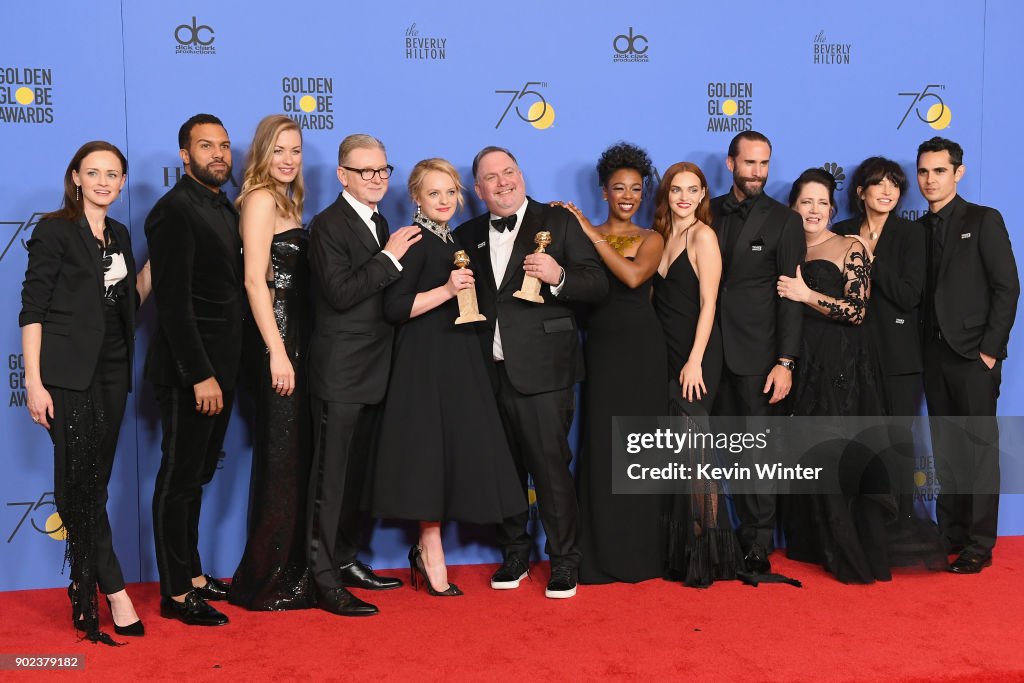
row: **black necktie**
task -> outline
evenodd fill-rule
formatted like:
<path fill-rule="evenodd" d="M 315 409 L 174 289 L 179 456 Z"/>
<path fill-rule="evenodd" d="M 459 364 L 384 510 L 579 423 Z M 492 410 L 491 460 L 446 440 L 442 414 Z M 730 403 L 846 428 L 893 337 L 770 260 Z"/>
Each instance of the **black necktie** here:
<path fill-rule="evenodd" d="M 515 229 L 517 221 L 517 215 L 514 214 L 504 218 L 492 219 L 490 222 L 491 226 L 496 230 L 500 232 L 507 231 L 511 231 Z"/>
<path fill-rule="evenodd" d="M 371 219 L 376 228 L 376 234 L 379 245 L 383 248 L 386 244 L 390 235 L 390 233 L 386 219 L 380 214 L 377 212 L 373 212 Z"/>
<path fill-rule="evenodd" d="M 927 340 L 935 338 L 938 331 L 938 325 L 934 307 L 935 301 L 935 293 L 943 250 L 943 220 L 938 214 L 928 213 L 923 216 L 922 221 L 927 228 L 928 249 L 926 260 L 927 272 L 923 311 L 925 318 L 925 334 Z"/>

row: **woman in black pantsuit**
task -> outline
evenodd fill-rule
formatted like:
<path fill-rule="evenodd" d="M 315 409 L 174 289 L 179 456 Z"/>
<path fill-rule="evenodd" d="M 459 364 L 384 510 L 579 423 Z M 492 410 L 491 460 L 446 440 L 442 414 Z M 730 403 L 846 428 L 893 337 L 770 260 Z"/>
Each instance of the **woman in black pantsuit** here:
<path fill-rule="evenodd" d="M 21 326 L 29 411 L 33 421 L 47 429 L 54 444 L 54 488 L 57 507 L 67 533 L 72 582 L 68 589 L 74 625 L 90 640 L 114 644 L 99 628 L 95 586 L 107 595 L 117 634 L 142 636 L 145 631 L 125 590 L 124 578 L 112 547 L 111 530 L 106 511 L 107 490 L 127 396 L 130 389 L 135 310 L 149 292 L 148 267 L 137 277 L 127 227 L 107 217 L 108 207 L 117 199 L 125 183 L 128 162 L 118 148 L 104 141 L 85 143 L 74 155 L 65 173 L 63 207 L 41 219 L 28 243 L 29 259 L 22 292 Z"/>

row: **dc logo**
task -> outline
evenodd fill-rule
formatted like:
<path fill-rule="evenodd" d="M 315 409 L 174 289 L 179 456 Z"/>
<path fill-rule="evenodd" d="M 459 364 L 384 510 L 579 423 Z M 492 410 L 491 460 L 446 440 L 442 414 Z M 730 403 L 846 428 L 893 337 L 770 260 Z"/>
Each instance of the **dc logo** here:
<path fill-rule="evenodd" d="M 214 31 L 212 27 L 207 25 L 197 25 L 197 18 L 193 15 L 191 25 L 187 24 L 178 25 L 174 32 L 174 36 L 179 45 L 210 46 L 214 41 Z M 210 37 L 204 40 L 204 33 Z"/>
<path fill-rule="evenodd" d="M 647 37 L 641 34 L 634 34 L 633 26 L 628 28 L 628 34 L 620 34 L 613 39 L 613 47 L 616 53 L 620 55 L 633 54 L 641 55 L 646 53 L 649 47 Z"/>

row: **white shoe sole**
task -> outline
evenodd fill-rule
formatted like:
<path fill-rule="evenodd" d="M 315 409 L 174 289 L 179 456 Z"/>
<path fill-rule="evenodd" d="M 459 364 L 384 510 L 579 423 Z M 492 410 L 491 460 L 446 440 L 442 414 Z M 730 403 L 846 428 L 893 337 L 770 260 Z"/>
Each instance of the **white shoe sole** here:
<path fill-rule="evenodd" d="M 492 579 L 490 583 L 491 588 L 497 590 L 508 590 L 517 589 L 519 586 L 521 581 L 528 576 L 528 572 L 525 572 L 516 579 L 511 581 L 495 581 Z"/>
<path fill-rule="evenodd" d="M 545 591 L 545 595 L 547 598 L 558 599 L 567 599 L 575 596 L 578 588 L 574 587 L 568 590 L 560 590 L 562 591 L 547 589 Z"/>

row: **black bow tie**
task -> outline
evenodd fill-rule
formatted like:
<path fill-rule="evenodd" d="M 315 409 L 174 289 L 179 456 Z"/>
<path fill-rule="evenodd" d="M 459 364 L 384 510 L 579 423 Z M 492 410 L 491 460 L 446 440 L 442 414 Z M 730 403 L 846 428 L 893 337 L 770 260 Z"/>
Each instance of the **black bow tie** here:
<path fill-rule="evenodd" d="M 504 218 L 493 219 L 489 222 L 493 228 L 499 232 L 508 231 L 510 232 L 515 229 L 517 221 L 517 215 L 514 214 Z"/>
<path fill-rule="evenodd" d="M 736 213 L 744 222 L 749 214 L 753 202 L 750 198 L 744 199 L 741 203 L 731 191 L 724 201 L 721 208 L 723 216 L 727 216 Z"/>

